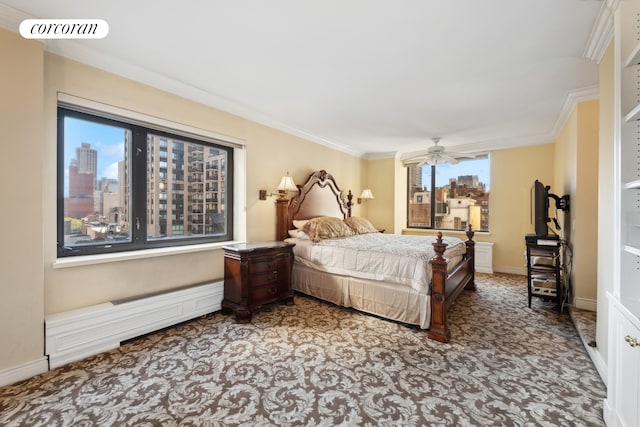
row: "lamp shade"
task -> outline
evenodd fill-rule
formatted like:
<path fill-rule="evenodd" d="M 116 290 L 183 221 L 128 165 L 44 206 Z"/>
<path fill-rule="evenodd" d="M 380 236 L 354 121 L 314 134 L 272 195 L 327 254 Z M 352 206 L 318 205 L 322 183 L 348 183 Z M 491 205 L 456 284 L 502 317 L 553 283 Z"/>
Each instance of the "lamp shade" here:
<path fill-rule="evenodd" d="M 292 178 L 288 175 L 282 177 L 280 182 L 277 188 L 278 191 L 297 191 L 297 188 Z"/>
<path fill-rule="evenodd" d="M 370 188 L 365 188 L 362 192 L 360 196 L 360 199 L 374 199 L 374 197 Z"/>

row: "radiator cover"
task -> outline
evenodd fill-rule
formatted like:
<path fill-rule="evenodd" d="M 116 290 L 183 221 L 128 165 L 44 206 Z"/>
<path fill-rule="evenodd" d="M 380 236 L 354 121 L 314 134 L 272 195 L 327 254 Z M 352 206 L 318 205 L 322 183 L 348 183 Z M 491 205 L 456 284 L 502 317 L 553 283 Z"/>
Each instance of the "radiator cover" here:
<path fill-rule="evenodd" d="M 70 362 L 119 347 L 120 342 L 222 309 L 220 305 L 223 298 L 223 281 L 210 283 L 194 286 L 178 290 L 121 302 L 110 302 L 45 316 L 45 351 L 49 359 L 49 368 L 52 369 Z"/>

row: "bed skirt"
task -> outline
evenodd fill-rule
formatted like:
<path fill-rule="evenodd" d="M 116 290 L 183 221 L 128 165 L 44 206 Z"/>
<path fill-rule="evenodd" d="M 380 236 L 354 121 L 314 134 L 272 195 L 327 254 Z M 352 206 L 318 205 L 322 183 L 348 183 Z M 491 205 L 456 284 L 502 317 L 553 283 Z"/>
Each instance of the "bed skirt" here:
<path fill-rule="evenodd" d="M 430 299 L 428 295 L 421 294 L 409 286 L 406 286 L 326 273 L 294 262 L 292 277 L 292 289 L 341 306 L 353 308 L 363 312 L 380 316 L 389 319 L 418 326 L 423 329 L 428 329 L 430 324 Z"/>

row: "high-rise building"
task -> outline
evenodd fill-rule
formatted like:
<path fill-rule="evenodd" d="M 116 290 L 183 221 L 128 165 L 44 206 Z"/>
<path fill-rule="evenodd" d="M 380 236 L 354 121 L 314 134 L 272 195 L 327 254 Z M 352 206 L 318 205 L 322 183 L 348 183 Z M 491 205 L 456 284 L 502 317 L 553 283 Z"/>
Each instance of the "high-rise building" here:
<path fill-rule="evenodd" d="M 409 190 L 413 195 L 413 192 L 419 192 L 423 191 L 422 174 L 422 167 L 413 167 L 409 169 Z"/>
<path fill-rule="evenodd" d="M 148 139 L 147 151 L 148 162 L 147 185 L 147 237 L 152 238 L 177 237 L 208 234 L 216 232 L 223 232 L 224 221 L 225 185 L 224 179 L 225 161 L 226 156 L 214 148 L 171 139 L 161 136 L 151 135 Z"/>
<path fill-rule="evenodd" d="M 94 203 L 94 196 L 93 191 L 95 183 L 95 178 L 94 173 L 80 172 L 76 159 L 72 159 L 69 166 L 69 184 L 68 195 L 65 204 L 65 217 L 80 218 L 93 214 L 95 212 Z"/>
<path fill-rule="evenodd" d="M 79 174 L 93 174 L 95 180 L 93 189 L 98 189 L 97 164 L 97 159 L 98 155 L 97 150 L 91 148 L 91 145 L 88 143 L 81 143 L 81 146 L 76 148 L 76 155 L 75 159 Z"/>

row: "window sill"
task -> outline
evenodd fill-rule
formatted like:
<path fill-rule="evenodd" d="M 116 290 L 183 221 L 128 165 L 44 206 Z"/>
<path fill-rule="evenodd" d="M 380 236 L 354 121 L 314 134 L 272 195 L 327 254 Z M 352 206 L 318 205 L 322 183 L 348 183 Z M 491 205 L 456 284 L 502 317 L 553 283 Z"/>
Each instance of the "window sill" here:
<path fill-rule="evenodd" d="M 178 246 L 144 250 L 92 255 L 58 258 L 53 262 L 53 268 L 58 269 L 100 264 L 133 260 L 138 259 L 154 258 L 164 256 L 190 253 L 206 251 L 218 249 L 230 244 L 243 243 L 239 241 L 228 241 L 226 242 L 220 242 L 194 245 Z"/>

